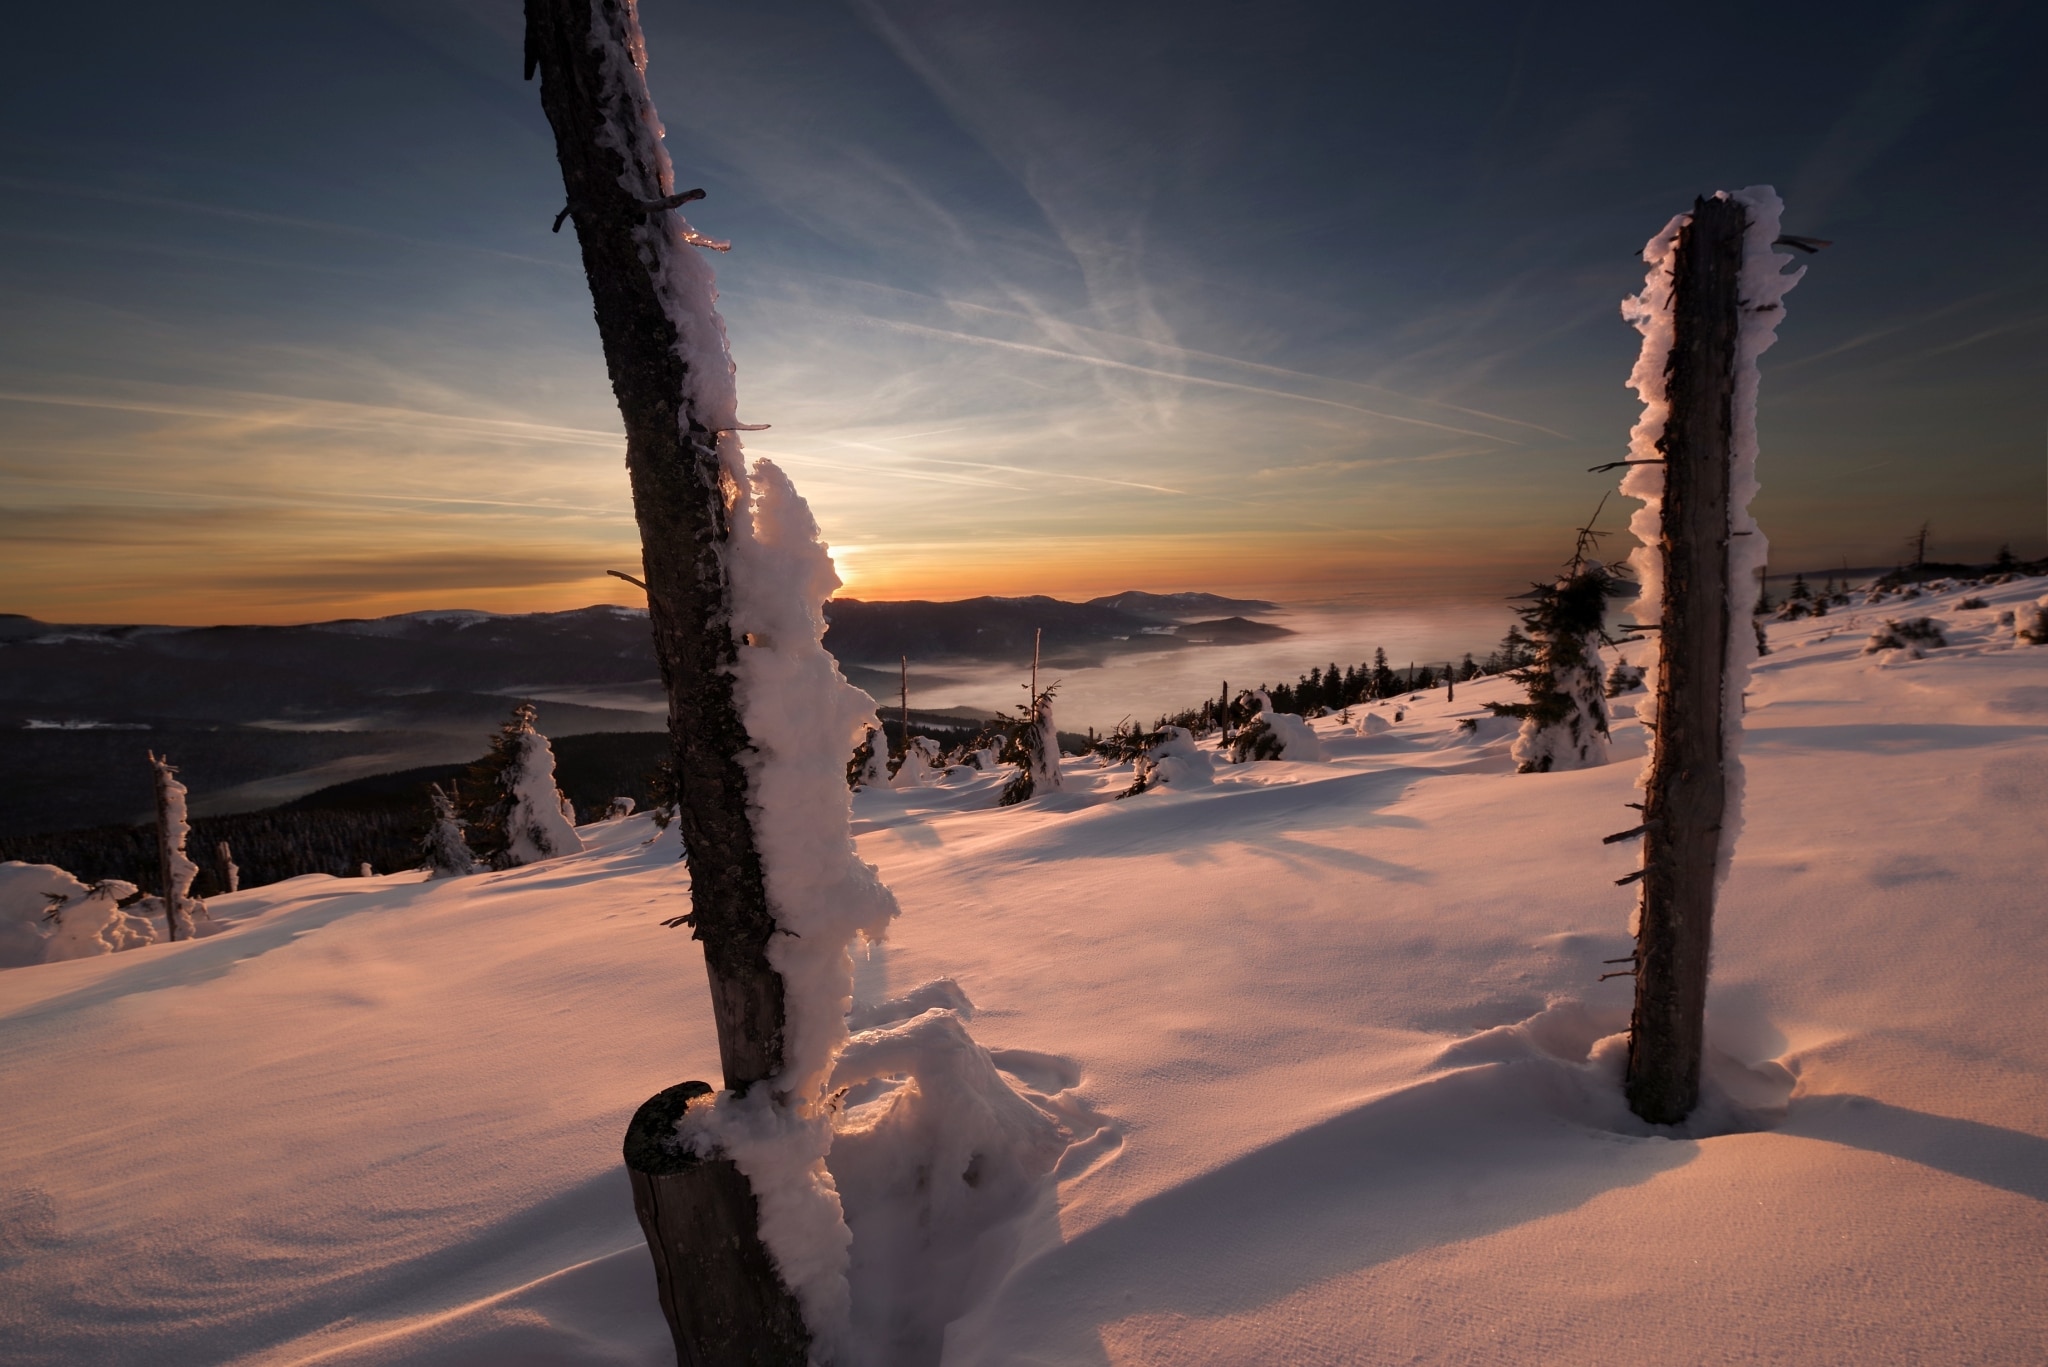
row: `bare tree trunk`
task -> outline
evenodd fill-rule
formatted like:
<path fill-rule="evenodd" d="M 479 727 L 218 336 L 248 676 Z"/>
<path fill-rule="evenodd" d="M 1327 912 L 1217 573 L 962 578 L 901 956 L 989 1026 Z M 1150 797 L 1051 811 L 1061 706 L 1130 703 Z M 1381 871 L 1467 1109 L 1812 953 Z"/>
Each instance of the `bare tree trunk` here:
<path fill-rule="evenodd" d="M 1724 700 L 1731 615 L 1729 561 L 1734 375 L 1739 325 L 1739 285 L 1747 220 L 1743 206 L 1730 199 L 1699 199 L 1677 242 L 1674 269 L 1674 337 L 1667 368 L 1668 418 L 1659 447 L 1666 463 L 1661 509 L 1664 583 L 1654 754 L 1644 807 L 1644 860 L 1626 1090 L 1632 1110 L 1652 1123 L 1678 1123 L 1697 1104 L 1716 871 L 1726 799 Z"/>
<path fill-rule="evenodd" d="M 655 646 L 669 701 L 669 734 L 677 773 L 678 814 L 691 874 L 694 934 L 705 945 L 726 1085 L 738 1092 L 778 1071 L 782 1052 L 782 984 L 764 956 L 774 928 L 747 808 L 748 778 L 737 757 L 749 744 L 734 698 L 730 583 L 723 549 L 728 537 L 716 433 L 695 410 L 675 327 L 663 308 L 633 230 L 649 217 L 646 207 L 619 183 L 629 169 L 617 138 L 602 137 L 607 120 L 629 116 L 604 90 L 598 55 L 591 42 L 592 6 L 588 0 L 528 0 L 528 63 L 540 71 L 542 103 L 551 124 L 608 367 L 626 431 L 626 459 L 639 529 Z M 606 12 L 625 8 L 622 0 L 601 0 Z M 638 177 L 652 182 L 653 167 L 637 167 Z"/>
<path fill-rule="evenodd" d="M 639 115 L 627 93 L 607 86 L 592 24 L 607 24 L 607 42 L 630 17 L 630 0 L 526 0 L 526 75 L 538 73 L 609 372 L 622 417 L 655 647 L 667 693 L 677 812 L 691 878 L 692 932 L 703 945 L 725 1085 L 738 1094 L 781 1070 L 784 1040 L 784 985 L 765 955 L 775 928 L 748 808 L 748 777 L 738 758 L 750 743 L 734 695 L 731 587 L 724 550 L 729 534 L 717 432 L 698 409 L 676 328 L 657 295 L 653 261 L 635 234 L 672 192 L 653 165 L 628 163 L 636 139 L 620 135 Z M 717 1220 L 648 1226 L 658 1268 L 686 1255 L 697 1259 L 687 1290 L 702 1313 L 670 1316 L 681 1362 L 803 1363 L 809 1343 L 799 1314 L 758 1241 L 752 1192 L 728 1159 L 695 1165 L 699 1207 L 721 1211 Z M 741 1322 L 748 1352 L 736 1355 L 699 1335 L 705 1323 Z M 651 199 L 631 192 L 627 184 L 649 187 Z"/>

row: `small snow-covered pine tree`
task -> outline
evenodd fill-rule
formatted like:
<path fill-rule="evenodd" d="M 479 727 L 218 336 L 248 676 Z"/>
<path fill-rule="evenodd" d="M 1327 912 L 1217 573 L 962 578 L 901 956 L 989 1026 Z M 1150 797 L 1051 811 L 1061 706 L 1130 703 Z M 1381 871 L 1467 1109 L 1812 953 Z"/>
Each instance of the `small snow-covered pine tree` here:
<path fill-rule="evenodd" d="M 434 822 L 420 845 L 424 863 L 432 879 L 460 876 L 475 872 L 477 859 L 467 843 L 455 801 L 436 783 L 430 793 Z"/>
<path fill-rule="evenodd" d="M 1034 796 L 1061 788 L 1058 741 L 1052 706 L 1056 683 L 1038 692 L 1029 705 L 1019 705 L 1019 722 L 1011 757 L 1020 769 L 1004 787 L 998 804 L 1003 806 L 1016 805 Z"/>
<path fill-rule="evenodd" d="M 1608 601 L 1627 592 L 1624 581 L 1600 562 L 1586 557 L 1583 538 L 1579 551 L 1556 582 L 1534 586 L 1531 606 L 1517 611 L 1532 641 L 1534 658 L 1511 674 L 1528 692 L 1526 703 L 1487 703 L 1494 715 L 1521 717 L 1524 723 L 1512 751 L 1520 774 L 1591 768 L 1608 762 L 1609 727 L 1599 649 L 1610 641 L 1603 628 Z"/>
<path fill-rule="evenodd" d="M 889 777 L 887 765 L 886 741 L 879 747 L 876 742 L 882 734 L 880 726 L 870 726 L 864 729 L 862 738 L 848 762 L 847 769 L 848 787 L 854 790 L 874 786 L 886 786 Z"/>
<path fill-rule="evenodd" d="M 535 729 L 536 710 L 530 702 L 520 702 L 492 740 L 490 753 L 469 771 L 470 792 L 480 795 L 467 813 L 471 847 L 481 861 L 497 871 L 579 851 L 582 843 L 563 814 L 563 799 L 555 784 L 555 760 L 547 738 Z"/>

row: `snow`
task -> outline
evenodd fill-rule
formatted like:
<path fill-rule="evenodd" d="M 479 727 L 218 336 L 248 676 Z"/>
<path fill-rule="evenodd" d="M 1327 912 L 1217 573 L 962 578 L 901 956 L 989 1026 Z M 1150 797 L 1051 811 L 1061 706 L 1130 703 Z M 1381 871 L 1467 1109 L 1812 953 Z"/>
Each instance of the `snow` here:
<path fill-rule="evenodd" d="M 152 943 L 158 937 L 149 918 L 122 909 L 118 902 L 133 897 L 135 885 L 114 879 L 90 888 L 56 866 L 9 861 L 0 864 L 0 969 L 108 954 Z"/>
<path fill-rule="evenodd" d="M 1732 417 L 1728 560 L 1730 605 L 1723 711 L 1726 799 L 1722 820 L 1718 864 L 1719 878 L 1725 882 L 1744 824 L 1745 771 L 1742 756 L 1744 698 L 1758 653 L 1750 615 L 1769 555 L 1768 540 L 1748 510 L 1757 490 L 1759 357 L 1774 344 L 1786 294 L 1803 278 L 1805 267 L 1786 273 L 1792 255 L 1774 250 L 1784 205 L 1771 186 L 1755 186 L 1715 196 L 1742 204 L 1748 214 L 1740 286 L 1740 317 L 1731 412 Z M 1642 258 L 1651 266 L 1642 292 L 1623 301 L 1622 314 L 1645 338 L 1629 382 L 1645 407 L 1630 436 L 1629 459 L 1654 461 L 1669 413 L 1664 377 L 1673 339 L 1673 293 L 1671 278 L 1679 234 L 1689 215 L 1679 214 L 1645 245 Z M 1630 557 L 1646 612 L 1662 601 L 1661 506 L 1664 473 L 1660 464 L 1629 467 L 1620 484 L 1621 493 L 1644 503 L 1631 518 L 1630 529 L 1640 544 Z M 1653 707 L 1660 641 L 1647 651 L 1647 683 Z M 1651 762 L 1646 760 L 1642 776 L 1647 783 Z"/>
<path fill-rule="evenodd" d="M 885 780 L 897 788 L 924 786 L 945 772 L 940 749 L 936 741 L 929 737 L 913 736 L 908 739 L 905 750 L 895 774 L 890 777 L 883 768 Z M 875 761 L 870 761 L 870 772 L 874 769 Z"/>
<path fill-rule="evenodd" d="M 167 901 L 176 904 L 176 925 L 168 938 L 191 937 L 195 922 L 191 909 L 197 904 L 203 916 L 205 908 L 189 895 L 199 869 L 186 852 L 190 829 L 187 808 L 187 788 L 175 778 L 176 768 L 152 753 L 150 757 L 162 806 L 163 823 L 159 838 L 170 843 L 167 862 L 170 889 Z"/>
<path fill-rule="evenodd" d="M 512 801 L 505 818 L 508 863 L 516 866 L 558 857 L 577 851 L 581 844 L 567 814 L 567 805 L 556 785 L 554 756 L 548 739 L 527 723 L 510 743 L 513 752 L 500 780 Z"/>
<path fill-rule="evenodd" d="M 1263 689 L 1255 691 L 1259 709 L 1252 724 L 1262 723 L 1271 730 L 1280 747 L 1280 758 L 1290 761 L 1317 761 L 1325 758 L 1325 749 L 1316 731 L 1309 722 L 1298 716 L 1274 710 L 1269 695 Z"/>
<path fill-rule="evenodd" d="M 1690 1133 L 1646 1133 L 1618 1107 L 1610 1070 L 1630 994 L 1600 961 L 1628 953 L 1630 851 L 1598 842 L 1628 821 L 1641 693 L 1613 700 L 1615 764 L 1570 773 L 1514 775 L 1509 729 L 1458 727 L 1519 690 L 1494 678 L 1408 703 L 1405 723 L 1365 737 L 1334 716 L 1311 722 L 1328 760 L 1215 766 L 1211 785 L 1118 799 L 1132 772 L 1070 757 L 1060 793 L 999 810 L 1000 771 L 854 795 L 854 836 L 903 904 L 889 938 L 856 955 L 853 1001 L 872 1030 L 965 1016 L 1007 1089 L 1067 1132 L 1049 1173 L 1035 1120 L 977 1087 L 922 1079 L 988 1077 L 959 1038 L 889 1042 L 889 1075 L 848 1092 L 828 1165 L 852 1231 L 850 1354 L 908 1341 L 897 1364 L 1106 1363 L 2033 1362 L 2048 1328 L 2048 1026 L 2037 834 L 2048 813 L 2048 650 L 2017 643 L 1996 618 L 2048 593 L 2038 579 L 1914 599 L 1950 644 L 1884 664 L 1860 651 L 1883 606 L 1776 625 L 1750 685 L 1748 825 L 1717 914 L 1707 1109 Z M 9 1260 L 0 1329 L 10 1363 L 659 1364 L 674 1360 L 618 1156 L 627 1119 L 647 1095 L 718 1066 L 699 948 L 659 923 L 685 893 L 675 834 L 637 816 L 582 828 L 582 853 L 474 878 L 303 878 L 215 899 L 216 936 L 0 974 L 0 1254 Z M 1016 1185 L 982 1211 L 956 1186 L 905 1205 L 901 1183 L 923 1153 L 943 1176 L 955 1125 L 996 1145 Z M 910 1211 L 960 1220 L 912 1248 Z"/>
<path fill-rule="evenodd" d="M 853 944 L 879 939 L 898 910 L 892 895 L 854 848 L 846 760 L 875 717 L 869 697 L 845 681 L 823 644 L 823 606 L 840 584 L 808 506 L 777 465 L 762 459 L 737 488 L 730 544 L 734 635 L 743 642 L 735 667 L 736 695 L 752 748 L 741 758 L 749 774 L 753 821 L 771 911 L 783 931 L 769 943 L 768 958 L 784 981 L 786 1017 L 782 1073 L 741 1100 L 723 1092 L 712 1107 L 693 1107 L 685 1122 L 691 1133 L 727 1152 L 751 1181 L 761 1206 L 763 1239 L 801 1305 L 812 1334 L 829 1348 L 843 1341 L 848 1314 L 848 1235 L 824 1157 L 832 1142 L 824 1089 L 847 1033 L 845 1017 L 853 998 Z"/>
<path fill-rule="evenodd" d="M 1135 764 L 1136 777 L 1143 779 L 1148 789 L 1154 785 L 1165 785 L 1183 789 L 1208 785 L 1214 780 L 1214 751 L 1203 749 L 1187 729 L 1175 726 L 1165 726 L 1160 733 L 1160 737 Z"/>

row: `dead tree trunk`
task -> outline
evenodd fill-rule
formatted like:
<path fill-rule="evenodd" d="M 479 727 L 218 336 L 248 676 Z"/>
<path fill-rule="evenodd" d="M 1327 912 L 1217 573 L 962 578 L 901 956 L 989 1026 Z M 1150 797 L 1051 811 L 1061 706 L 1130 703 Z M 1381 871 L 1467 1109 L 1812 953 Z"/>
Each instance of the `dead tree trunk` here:
<path fill-rule="evenodd" d="M 148 752 L 153 768 L 160 884 L 166 915 L 167 940 L 175 942 L 179 937 L 181 902 L 173 870 L 173 853 L 170 826 L 168 785 L 173 773 L 167 762 Z"/>
<path fill-rule="evenodd" d="M 1739 286 L 1747 221 L 1744 206 L 1730 199 L 1699 199 L 1678 240 L 1674 260 L 1674 336 L 1666 372 L 1667 421 L 1659 447 L 1666 465 L 1661 507 L 1664 580 L 1654 753 L 1644 806 L 1644 855 L 1626 1091 L 1633 1112 L 1652 1123 L 1675 1124 L 1690 1114 L 1698 1097 L 1716 872 L 1726 800 L 1724 701 L 1731 616 L 1729 556 L 1734 379 L 1739 325 Z"/>
<path fill-rule="evenodd" d="M 759 1208 L 747 1180 L 730 1161 L 701 1159 L 669 1143 L 689 1103 L 713 1095 L 707 1083 L 689 1082 L 665 1090 L 642 1105 L 629 1126 L 624 1147 L 636 1212 L 653 1255 L 660 1303 L 673 1331 L 680 1365 L 768 1367 L 805 1360 L 787 1355 L 787 1345 L 805 1343 L 808 1337 L 794 1300 L 787 1294 L 756 1234 Z"/>
<path fill-rule="evenodd" d="M 655 647 L 667 693 L 677 812 L 691 878 L 690 925 L 703 946 L 725 1085 L 736 1093 L 776 1075 L 784 1057 L 784 985 L 765 955 L 775 929 L 748 809 L 748 777 L 738 758 L 749 744 L 734 693 L 727 511 L 716 431 L 699 407 L 675 326 L 656 291 L 661 250 L 694 250 L 677 242 L 645 243 L 642 225 L 660 221 L 681 197 L 636 152 L 637 93 L 609 85 L 593 32 L 614 49 L 634 22 L 628 0 L 526 0 L 526 74 L 541 76 L 541 101 L 551 128 L 611 380 L 621 413 Z M 648 1229 L 658 1268 L 694 1259 L 684 1294 L 698 1310 L 669 1316 L 681 1362 L 803 1363 L 809 1342 L 793 1300 L 759 1244 L 752 1191 L 728 1159 L 717 1159 L 663 1180 L 699 1184 L 694 1201 L 671 1203 L 679 1218 Z M 747 1352 L 735 1356 L 724 1337 L 692 1338 L 705 1323 L 743 1323 Z"/>

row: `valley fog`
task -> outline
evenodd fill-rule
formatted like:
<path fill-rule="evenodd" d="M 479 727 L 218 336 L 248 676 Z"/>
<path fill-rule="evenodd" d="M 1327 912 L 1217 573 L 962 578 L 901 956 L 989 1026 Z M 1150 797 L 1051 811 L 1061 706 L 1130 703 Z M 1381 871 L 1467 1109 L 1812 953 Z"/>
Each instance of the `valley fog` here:
<path fill-rule="evenodd" d="M 1233 690 L 1294 680 L 1312 668 L 1347 667 L 1369 661 L 1375 648 L 1384 648 L 1393 668 L 1458 661 L 1468 651 L 1483 660 L 1515 620 L 1506 600 L 1492 603 L 1432 604 L 1412 609 L 1292 608 L 1256 614 L 1259 620 L 1285 627 L 1296 634 L 1273 641 L 1229 646 L 1190 646 L 1125 654 L 1084 666 L 1042 664 L 1041 678 L 1058 684 L 1056 714 L 1062 730 L 1107 729 L 1126 717 L 1143 724 L 1216 695 L 1226 679 Z M 917 710 L 962 708 L 984 711 L 1008 710 L 1024 700 L 1030 668 L 1028 656 L 1011 665 L 911 660 L 911 706 Z M 876 699 L 884 710 L 897 705 L 893 690 Z"/>

